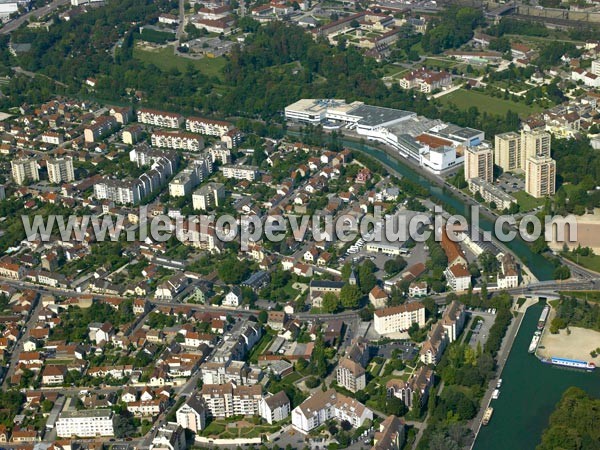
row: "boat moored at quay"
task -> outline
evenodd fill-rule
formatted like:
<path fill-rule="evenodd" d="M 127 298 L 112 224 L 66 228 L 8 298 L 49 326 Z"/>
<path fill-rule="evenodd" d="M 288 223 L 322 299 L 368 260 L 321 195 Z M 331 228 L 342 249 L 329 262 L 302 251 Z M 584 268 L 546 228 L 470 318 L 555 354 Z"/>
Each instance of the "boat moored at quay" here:
<path fill-rule="evenodd" d="M 594 363 L 585 361 L 564 358 L 554 357 L 543 359 L 542 358 L 542 362 L 562 367 L 578 369 L 589 371 L 593 371 L 596 367 Z"/>

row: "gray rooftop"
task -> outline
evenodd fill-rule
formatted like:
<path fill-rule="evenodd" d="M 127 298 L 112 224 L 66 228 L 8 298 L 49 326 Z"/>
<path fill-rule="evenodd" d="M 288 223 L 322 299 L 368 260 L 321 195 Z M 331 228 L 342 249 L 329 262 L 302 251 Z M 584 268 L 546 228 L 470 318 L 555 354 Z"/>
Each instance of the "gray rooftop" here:
<path fill-rule="evenodd" d="M 416 116 L 416 113 L 408 111 L 399 110 L 388 108 L 365 105 L 361 105 L 348 112 L 348 115 L 356 116 L 360 116 L 359 124 L 367 126 L 374 126 L 404 119 L 411 116 Z"/>
<path fill-rule="evenodd" d="M 112 416 L 112 411 L 109 409 L 93 409 L 89 410 L 74 410 L 62 411 L 60 418 L 89 418 L 94 417 L 98 418 L 102 417 L 109 418 Z"/>

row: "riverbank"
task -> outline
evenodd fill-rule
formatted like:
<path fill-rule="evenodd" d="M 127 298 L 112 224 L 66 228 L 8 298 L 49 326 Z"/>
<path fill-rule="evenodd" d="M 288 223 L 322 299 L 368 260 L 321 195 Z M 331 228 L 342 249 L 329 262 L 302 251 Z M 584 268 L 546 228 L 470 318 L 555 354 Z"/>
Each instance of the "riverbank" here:
<path fill-rule="evenodd" d="M 590 352 L 600 347 L 600 332 L 588 329 L 577 327 L 570 327 L 568 329 L 559 330 L 559 333 L 555 334 L 550 333 L 547 326 L 540 341 L 536 354 L 540 357 L 544 358 L 557 357 L 569 359 L 574 359 L 589 362 L 594 362 L 596 366 L 600 366 L 600 354 L 593 358 Z"/>
<path fill-rule="evenodd" d="M 489 425 L 480 429 L 474 446 L 474 450 L 504 450 L 508 448 L 533 450 L 539 444 L 543 430 L 547 428 L 550 415 L 566 389 L 572 386 L 580 387 L 593 396 L 600 396 L 600 371 L 588 372 L 562 368 L 543 363 L 536 357 L 527 351 L 545 303 L 538 303 L 530 306 L 524 314 L 521 324 L 502 374 L 503 381 L 499 398 L 491 401 L 494 413 Z"/>

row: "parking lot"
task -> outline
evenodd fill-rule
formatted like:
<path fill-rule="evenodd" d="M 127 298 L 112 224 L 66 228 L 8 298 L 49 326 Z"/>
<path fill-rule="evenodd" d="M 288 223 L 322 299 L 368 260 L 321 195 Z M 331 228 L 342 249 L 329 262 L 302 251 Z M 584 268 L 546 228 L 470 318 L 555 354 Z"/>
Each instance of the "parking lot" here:
<path fill-rule="evenodd" d="M 405 361 L 410 361 L 414 359 L 417 355 L 418 351 L 416 345 L 407 341 L 398 341 L 396 342 L 392 342 L 382 345 L 377 348 L 377 356 L 379 356 L 388 359 L 392 358 L 392 354 L 394 350 L 398 350 L 397 357 Z"/>
<path fill-rule="evenodd" d="M 476 348 L 480 342 L 482 348 L 485 343 L 489 335 L 489 331 L 495 320 L 495 314 L 486 311 L 471 311 L 470 313 L 473 321 L 471 323 L 470 321 L 469 330 L 472 325 L 474 320 L 478 318 L 480 319 L 475 329 L 472 334 L 469 344 L 472 348 Z"/>
<path fill-rule="evenodd" d="M 523 177 L 520 177 L 510 173 L 504 173 L 496 180 L 495 184 L 504 191 L 510 194 L 511 193 L 521 191 L 525 189 L 525 181 Z"/>

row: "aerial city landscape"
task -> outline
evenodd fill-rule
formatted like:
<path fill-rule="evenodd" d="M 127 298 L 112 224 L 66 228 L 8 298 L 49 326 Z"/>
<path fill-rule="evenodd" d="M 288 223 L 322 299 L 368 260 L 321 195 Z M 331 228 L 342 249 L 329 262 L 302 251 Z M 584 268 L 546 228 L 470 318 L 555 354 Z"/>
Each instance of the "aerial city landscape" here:
<path fill-rule="evenodd" d="M 600 450 L 600 165 L 600 3 L 596 0 L 521 0 L 515 1 L 441 0 L 0 0 L 0 450 L 202 450 L 206 449 L 499 450 Z"/>

